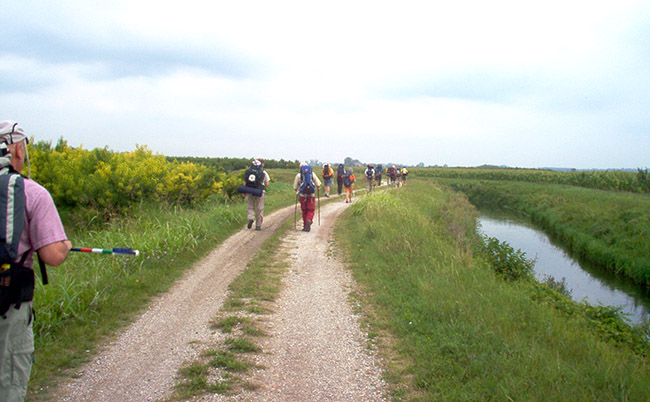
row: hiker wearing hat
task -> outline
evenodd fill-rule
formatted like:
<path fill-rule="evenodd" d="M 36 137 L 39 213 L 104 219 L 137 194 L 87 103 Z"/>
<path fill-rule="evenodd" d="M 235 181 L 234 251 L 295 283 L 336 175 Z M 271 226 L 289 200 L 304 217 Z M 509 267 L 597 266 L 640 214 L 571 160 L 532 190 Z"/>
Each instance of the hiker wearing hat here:
<path fill-rule="evenodd" d="M 309 232 L 312 224 L 316 205 L 316 194 L 321 185 L 321 183 L 316 174 L 312 173 L 311 166 L 305 163 L 301 163 L 299 173 L 295 176 L 293 187 L 298 194 L 301 207 L 303 223 L 303 231 Z"/>
<path fill-rule="evenodd" d="M 71 248 L 52 197 L 46 189 L 32 180 L 19 174 L 23 169 L 27 155 L 28 139 L 22 127 L 12 121 L 1 121 L 0 126 L 0 181 L 3 185 L 0 192 L 10 195 L 11 201 L 15 207 L 12 211 L 5 208 L 0 214 L 1 220 L 7 223 L 12 222 L 15 233 L 23 227 L 19 239 L 13 247 L 9 239 L 0 241 L 0 255 L 5 255 L 8 260 L 0 260 L 0 268 L 7 274 L 0 282 L 0 312 L 5 311 L 0 317 L 0 401 L 24 401 L 34 357 L 32 300 L 34 287 L 34 273 L 32 268 L 36 251 L 41 262 L 53 266 L 57 266 L 64 262 Z M 10 201 L 6 198 L 3 203 Z"/>
<path fill-rule="evenodd" d="M 265 188 L 268 187 L 270 180 L 268 173 L 264 169 L 264 159 L 260 158 L 251 162 L 251 166 L 245 173 L 245 181 L 244 185 L 252 187 L 261 190 L 261 195 L 259 196 L 243 193 L 243 197 L 248 197 L 247 208 L 247 217 L 248 219 L 247 228 L 250 229 L 255 221 L 255 230 L 261 230 L 262 225 L 265 199 Z"/>
<path fill-rule="evenodd" d="M 336 177 L 337 183 L 337 187 L 339 197 L 342 194 L 343 190 L 343 177 L 345 174 L 345 169 L 343 164 L 339 164 L 337 170 L 337 179 Z"/>
<path fill-rule="evenodd" d="M 345 190 L 345 202 L 347 203 L 351 203 L 352 201 L 352 193 L 354 188 L 354 184 L 356 180 L 356 179 L 353 173 L 353 169 L 349 168 L 347 172 L 343 177 L 343 182 Z"/>

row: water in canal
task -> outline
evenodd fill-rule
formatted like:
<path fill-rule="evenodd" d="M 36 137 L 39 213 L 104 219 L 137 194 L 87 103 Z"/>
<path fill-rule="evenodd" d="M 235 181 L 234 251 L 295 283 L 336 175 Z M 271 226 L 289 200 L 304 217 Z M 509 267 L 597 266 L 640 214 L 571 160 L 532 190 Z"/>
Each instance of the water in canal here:
<path fill-rule="evenodd" d="M 529 220 L 491 211 L 482 213 L 479 219 L 479 232 L 506 242 L 515 249 L 525 252 L 528 258 L 536 258 L 535 275 L 539 280 L 543 280 L 545 276 L 553 276 L 558 282 L 564 278 L 567 288 L 571 290 L 573 299 L 579 301 L 584 300 L 593 305 L 606 305 L 620 307 L 627 316 L 628 320 L 634 323 L 638 323 L 650 320 L 650 292 L 642 287 L 616 276 L 601 268 L 575 259 L 563 248 L 558 244 L 552 241 L 544 232 L 533 227 Z"/>

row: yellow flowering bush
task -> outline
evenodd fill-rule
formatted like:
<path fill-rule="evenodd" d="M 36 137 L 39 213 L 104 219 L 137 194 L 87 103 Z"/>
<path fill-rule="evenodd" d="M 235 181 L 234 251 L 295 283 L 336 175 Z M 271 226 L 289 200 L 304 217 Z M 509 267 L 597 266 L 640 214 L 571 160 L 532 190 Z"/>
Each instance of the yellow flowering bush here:
<path fill-rule="evenodd" d="M 226 175 L 203 165 L 186 162 L 169 161 L 165 156 L 155 154 L 145 146 L 139 145 L 132 152 L 114 152 L 105 147 L 89 150 L 70 146 L 61 138 L 54 147 L 50 142 L 42 141 L 31 144 L 29 150 L 32 178 L 47 188 L 58 205 L 70 207 L 90 207 L 112 211 L 118 211 L 144 200 L 186 204 L 204 200 L 211 195 L 222 191 Z"/>

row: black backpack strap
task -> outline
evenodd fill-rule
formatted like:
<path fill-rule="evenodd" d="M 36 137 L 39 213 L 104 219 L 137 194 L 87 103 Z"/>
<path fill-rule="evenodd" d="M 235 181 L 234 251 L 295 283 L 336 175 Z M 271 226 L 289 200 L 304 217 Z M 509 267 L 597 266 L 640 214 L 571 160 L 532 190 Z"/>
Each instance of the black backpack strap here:
<path fill-rule="evenodd" d="M 40 256 L 38 256 L 38 260 L 41 273 L 41 274 L 43 285 L 47 285 L 49 283 L 47 273 L 46 265 L 42 260 Z"/>

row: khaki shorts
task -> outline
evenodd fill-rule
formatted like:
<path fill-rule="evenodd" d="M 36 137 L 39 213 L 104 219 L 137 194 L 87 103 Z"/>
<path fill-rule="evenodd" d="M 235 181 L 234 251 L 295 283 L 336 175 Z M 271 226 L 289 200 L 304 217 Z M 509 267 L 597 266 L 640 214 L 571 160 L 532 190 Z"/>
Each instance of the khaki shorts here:
<path fill-rule="evenodd" d="M 17 310 L 12 306 L 6 314 L 7 319 L 0 317 L 0 401 L 4 402 L 23 401 L 25 397 L 34 357 L 33 327 L 32 312 L 32 302 L 23 302 L 21 308 Z"/>

